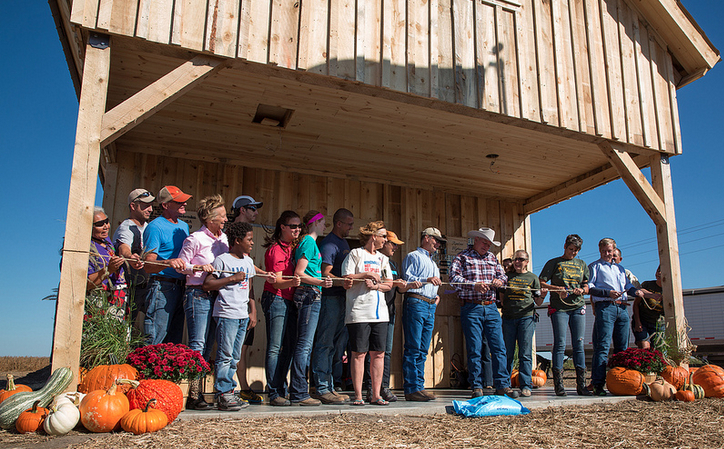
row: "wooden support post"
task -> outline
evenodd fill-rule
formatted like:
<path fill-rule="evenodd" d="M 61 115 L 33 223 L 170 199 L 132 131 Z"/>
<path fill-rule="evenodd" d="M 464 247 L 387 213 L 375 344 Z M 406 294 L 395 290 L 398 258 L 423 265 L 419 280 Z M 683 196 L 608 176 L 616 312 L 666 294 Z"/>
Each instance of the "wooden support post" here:
<path fill-rule="evenodd" d="M 656 156 L 652 156 L 650 165 L 652 182 L 654 188 L 666 207 L 666 219 L 662 225 L 656 224 L 657 237 L 662 275 L 663 303 L 668 334 L 674 336 L 677 345 L 681 348 L 681 337 L 685 335 L 686 329 L 678 245 L 673 199 L 673 193 L 669 160 L 669 155 Z"/>
<path fill-rule="evenodd" d="M 106 103 L 110 64 L 110 37 L 91 33 L 86 49 L 73 160 L 65 234 L 63 259 L 56 312 L 53 340 L 52 369 L 67 367 L 73 370 L 77 380 L 78 376 L 85 296 L 86 294 L 88 255 L 92 226 L 92 219 L 99 165 L 101 126 Z M 68 388 L 74 391 L 78 382 L 72 382 Z"/>
<path fill-rule="evenodd" d="M 624 181 L 656 225 L 659 255 L 662 272 L 663 302 L 668 334 L 675 337 L 676 344 L 681 347 L 680 337 L 686 333 L 685 320 L 676 229 L 670 168 L 667 155 L 663 154 L 651 156 L 650 162 L 652 183 L 648 181 L 628 153 L 617 147 L 615 143 L 607 142 L 600 145 L 601 149 L 618 171 Z"/>

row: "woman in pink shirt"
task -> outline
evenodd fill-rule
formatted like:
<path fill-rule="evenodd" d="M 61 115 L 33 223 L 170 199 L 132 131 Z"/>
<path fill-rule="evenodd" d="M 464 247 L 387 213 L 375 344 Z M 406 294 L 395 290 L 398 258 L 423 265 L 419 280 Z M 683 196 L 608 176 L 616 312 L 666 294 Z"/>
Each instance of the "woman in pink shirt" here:
<path fill-rule="evenodd" d="M 187 265 L 181 273 L 186 274 L 186 287 L 184 299 L 184 309 L 186 317 L 189 345 L 191 349 L 200 352 L 208 362 L 214 341 L 215 326 L 212 314 L 216 291 L 204 291 L 202 287 L 205 277 L 214 270 L 211 264 L 216 256 L 228 252 L 228 240 L 223 231 L 224 224 L 228 221 L 223 198 L 218 194 L 201 199 L 197 211 L 198 218 L 204 224 L 201 228 L 187 237 L 178 256 Z M 210 409 L 211 405 L 205 402 L 200 390 L 200 379 L 193 382 L 190 389 L 187 407 L 191 409 L 200 410 Z"/>

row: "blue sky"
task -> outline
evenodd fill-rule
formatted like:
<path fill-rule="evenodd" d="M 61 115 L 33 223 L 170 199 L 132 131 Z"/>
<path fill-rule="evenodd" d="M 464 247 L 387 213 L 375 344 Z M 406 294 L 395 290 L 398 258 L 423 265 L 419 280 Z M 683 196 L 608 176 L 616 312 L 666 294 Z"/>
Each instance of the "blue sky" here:
<path fill-rule="evenodd" d="M 0 296 L 0 356 L 46 356 L 50 355 L 55 302 L 40 300 L 58 286 L 59 275 L 58 264 L 66 214 L 77 109 L 77 100 L 48 3 L 34 0 L 25 2 L 0 1 L 0 43 L 4 49 L 4 68 L 0 75 L 0 120 L 2 159 L 0 166 L 0 189 L 5 195 L 5 223 L 2 227 L 0 277 L 3 287 Z M 684 289 L 724 285 L 721 265 L 724 243 L 724 201 L 721 196 L 721 170 L 724 164 L 720 130 L 724 119 L 724 70 L 721 63 L 702 79 L 678 91 L 684 154 L 671 160 Z M 642 279 L 651 279 L 658 264 L 654 225 L 624 184 L 617 181 L 532 215 L 533 271 L 539 272 L 546 260 L 561 254 L 565 235 L 577 232 L 585 241 L 580 257 L 589 263 L 597 258 L 596 244 L 601 237 L 614 237 L 624 251 L 624 265 Z M 720 27 L 724 14 L 724 3 L 717 0 L 684 0 L 684 4 L 717 48 L 724 49 L 724 33 Z"/>

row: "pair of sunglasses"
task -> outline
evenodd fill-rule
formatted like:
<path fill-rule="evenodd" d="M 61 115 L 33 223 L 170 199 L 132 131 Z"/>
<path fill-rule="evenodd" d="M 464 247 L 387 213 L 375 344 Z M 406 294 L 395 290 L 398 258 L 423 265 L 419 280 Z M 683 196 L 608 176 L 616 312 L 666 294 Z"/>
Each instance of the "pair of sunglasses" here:
<path fill-rule="evenodd" d="M 102 227 L 107 224 L 109 224 L 109 218 L 106 218 L 106 219 L 95 222 L 93 224 L 94 227 Z"/>
<path fill-rule="evenodd" d="M 301 228 L 301 224 L 285 224 L 285 226 L 289 227 L 291 229 L 296 229 Z"/>

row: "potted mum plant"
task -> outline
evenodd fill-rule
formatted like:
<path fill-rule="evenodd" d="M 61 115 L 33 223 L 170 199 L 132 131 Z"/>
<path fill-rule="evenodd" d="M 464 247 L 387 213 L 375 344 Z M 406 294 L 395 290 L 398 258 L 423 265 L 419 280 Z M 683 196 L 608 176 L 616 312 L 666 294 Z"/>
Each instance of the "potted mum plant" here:
<path fill-rule="evenodd" d="M 662 353 L 658 350 L 652 349 L 629 348 L 624 351 L 620 352 L 609 357 L 608 364 L 608 368 L 619 367 L 636 370 L 644 374 L 647 383 L 653 382 L 660 373 L 664 370 L 667 365 Z"/>
<path fill-rule="evenodd" d="M 198 351 L 191 350 L 188 346 L 181 344 L 164 343 L 153 345 L 143 346 L 136 349 L 127 356 L 127 363 L 137 369 L 140 379 L 163 379 L 178 383 L 185 381 L 193 380 L 203 377 L 210 372 L 211 368 Z"/>

